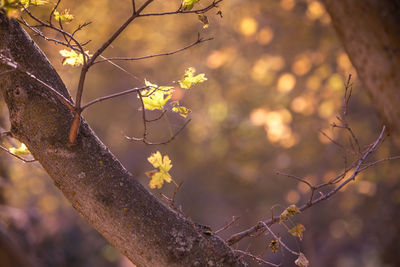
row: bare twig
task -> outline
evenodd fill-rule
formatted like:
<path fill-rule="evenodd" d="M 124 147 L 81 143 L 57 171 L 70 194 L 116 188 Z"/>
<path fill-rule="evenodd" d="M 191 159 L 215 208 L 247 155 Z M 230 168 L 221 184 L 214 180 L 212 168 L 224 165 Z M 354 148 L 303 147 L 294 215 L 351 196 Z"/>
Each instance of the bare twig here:
<path fill-rule="evenodd" d="M 218 234 L 218 233 L 223 231 L 227 229 L 239 219 L 241 218 L 241 214 L 240 216 L 233 216 L 230 222 L 229 221 L 226 225 L 214 232 L 214 234 Z"/>
<path fill-rule="evenodd" d="M 189 45 L 186 46 L 182 48 L 169 52 L 162 53 L 139 57 L 119 57 L 105 58 L 101 60 L 99 60 L 93 63 L 94 64 L 101 63 L 107 61 L 133 61 L 147 59 L 157 57 L 172 55 L 183 51 L 203 42 L 204 42 L 212 40 L 214 39 L 212 38 L 203 39 L 199 36 L 197 40 Z"/>
<path fill-rule="evenodd" d="M 364 168 L 363 165 L 365 161 L 371 153 L 373 153 L 384 138 L 384 134 L 386 130 L 386 126 L 383 126 L 382 130 L 379 136 L 376 140 L 366 151 L 358 161 L 350 177 L 340 183 L 340 184 L 330 191 L 326 193 L 320 193 L 320 196 L 318 198 L 308 202 L 299 207 L 299 210 L 302 212 L 318 203 L 328 199 L 334 195 L 351 181 L 355 180 L 355 179 L 359 173 L 370 166 Z M 270 226 L 280 221 L 280 216 L 276 216 L 264 222 L 260 222 L 256 225 L 246 230 L 236 234 L 232 235 L 227 241 L 228 245 L 232 245 L 238 242 L 245 237 L 250 236 L 255 233 L 265 229 L 265 225 Z M 375 165 L 386 160 L 374 162 L 374 166 Z M 394 159 L 399 159 L 399 157 L 395 157 Z"/>
<path fill-rule="evenodd" d="M 162 142 L 151 142 L 149 141 L 145 138 L 137 138 L 133 137 L 125 136 L 125 138 L 131 141 L 140 141 L 148 145 L 162 145 L 167 144 L 173 141 L 187 125 L 191 120 L 192 119 L 188 119 L 183 125 L 174 135 L 167 140 Z"/>
<path fill-rule="evenodd" d="M 117 93 L 101 97 L 95 99 L 82 106 L 81 111 L 85 110 L 85 109 L 94 104 L 100 102 L 110 99 L 136 92 L 136 93 L 149 88 L 149 86 L 143 86 L 145 87 L 134 88 L 130 89 Z"/>
<path fill-rule="evenodd" d="M 224 0 L 214 0 L 213 2 L 204 8 L 193 10 L 184 11 L 180 8 L 176 11 L 163 12 L 157 13 L 150 13 L 140 14 L 139 18 L 140 17 L 157 16 L 173 15 L 180 14 L 203 14 L 214 8 L 218 7 L 218 4 Z"/>
<path fill-rule="evenodd" d="M 249 252 L 236 249 L 233 250 L 233 251 L 240 254 L 247 256 L 258 262 L 260 264 L 265 264 L 270 266 L 279 267 L 283 265 L 279 264 L 276 264 L 266 261 L 261 258 L 254 255 Z"/>

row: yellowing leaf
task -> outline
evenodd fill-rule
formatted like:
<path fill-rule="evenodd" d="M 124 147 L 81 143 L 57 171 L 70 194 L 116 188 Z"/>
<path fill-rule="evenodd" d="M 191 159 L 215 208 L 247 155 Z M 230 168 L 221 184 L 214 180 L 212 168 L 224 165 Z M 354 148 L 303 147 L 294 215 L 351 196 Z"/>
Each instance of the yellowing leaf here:
<path fill-rule="evenodd" d="M 8 18 L 16 18 L 19 16 L 20 12 L 24 8 L 28 8 L 30 4 L 31 5 L 36 5 L 36 6 L 45 4 L 49 1 L 41 0 L 1 0 L 0 4 L 0 8 L 2 8 L 5 12 Z"/>
<path fill-rule="evenodd" d="M 278 251 L 279 245 L 279 240 L 273 239 L 275 240 L 272 240 L 269 244 L 269 248 L 271 248 L 271 250 L 274 254 L 275 253 Z"/>
<path fill-rule="evenodd" d="M 192 112 L 191 110 L 183 106 L 179 106 L 179 104 L 175 104 L 173 108 L 172 109 L 173 112 L 179 113 L 179 115 L 185 118 L 186 118 L 188 114 Z"/>
<path fill-rule="evenodd" d="M 172 166 L 171 161 L 167 155 L 166 154 L 163 158 L 159 151 L 156 151 L 158 152 L 152 154 L 148 159 L 149 163 L 150 162 L 154 168 L 158 168 L 158 170 L 154 170 L 149 172 L 146 172 L 146 175 L 151 179 L 149 183 L 149 185 L 151 189 L 158 188 L 160 189 L 163 185 L 164 181 L 170 183 L 172 180 L 171 176 L 168 171 L 172 168 Z"/>
<path fill-rule="evenodd" d="M 209 27 L 209 24 L 208 17 L 204 15 L 198 15 L 199 22 L 200 20 L 203 24 L 203 28 L 205 29 Z"/>
<path fill-rule="evenodd" d="M 150 82 L 146 80 L 145 81 L 146 86 L 150 87 L 150 89 L 141 91 L 142 99 L 144 104 L 144 108 L 147 110 L 153 110 L 157 109 L 162 110 L 167 102 L 171 97 L 173 87 L 167 86 L 159 86 Z"/>
<path fill-rule="evenodd" d="M 301 241 L 303 237 L 303 232 L 305 231 L 305 227 L 301 224 L 297 224 L 296 226 L 289 230 L 287 231 L 290 233 L 294 236 L 296 237 L 300 237 L 299 238 Z"/>
<path fill-rule="evenodd" d="M 71 50 L 69 51 L 65 49 L 61 50 L 59 52 L 64 58 L 62 62 L 63 65 L 67 65 L 76 66 L 83 65 L 84 61 L 83 54 L 79 53 L 75 52 L 77 51 Z M 90 56 L 88 52 L 90 51 L 85 51 L 86 54 Z"/>
<path fill-rule="evenodd" d="M 188 89 L 194 84 L 201 83 L 207 80 L 207 79 L 205 76 L 205 74 L 199 74 L 195 76 L 194 77 L 195 69 L 191 67 L 186 70 L 183 78 L 180 82 L 179 80 L 180 87 L 184 89 Z"/>
<path fill-rule="evenodd" d="M 184 11 L 188 11 L 192 9 L 195 4 L 199 2 L 199 0 L 183 0 L 182 3 L 181 10 Z"/>
<path fill-rule="evenodd" d="M 280 221 L 285 221 L 290 217 L 294 216 L 296 213 L 300 213 L 300 211 L 295 204 L 291 205 L 282 212 L 280 216 Z"/>
<path fill-rule="evenodd" d="M 10 152 L 18 156 L 26 156 L 30 154 L 30 152 L 26 146 L 26 145 L 22 143 L 19 148 L 14 148 L 16 147 L 9 148 L 9 152 Z"/>
<path fill-rule="evenodd" d="M 54 11 L 54 13 L 53 14 L 56 20 L 63 23 L 67 23 L 71 22 L 74 18 L 74 16 L 73 15 L 69 13 L 69 9 L 65 9 L 62 13 L 57 12 L 59 11 Z"/>
<path fill-rule="evenodd" d="M 300 253 L 298 258 L 295 260 L 295 264 L 298 266 L 303 267 L 307 267 L 309 266 L 309 262 L 303 253 Z"/>

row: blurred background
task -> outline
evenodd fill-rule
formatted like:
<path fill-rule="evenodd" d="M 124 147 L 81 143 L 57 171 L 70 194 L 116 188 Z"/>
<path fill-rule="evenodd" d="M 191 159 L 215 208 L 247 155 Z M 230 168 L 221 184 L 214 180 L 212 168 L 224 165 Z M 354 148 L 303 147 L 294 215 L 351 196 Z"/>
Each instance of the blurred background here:
<path fill-rule="evenodd" d="M 218 231 L 235 216 L 242 216 L 229 228 L 219 234 L 225 239 L 271 216 L 271 207 L 277 215 L 290 204 L 302 205 L 309 197 L 308 188 L 294 180 L 274 174 L 280 171 L 303 177 L 313 183 L 325 182 L 342 172 L 344 166 L 343 151 L 321 134 L 320 130 L 346 144 L 348 137 L 330 125 L 341 111 L 345 81 L 351 73 L 354 89 L 349 108 L 349 121 L 363 148 L 375 140 L 381 128 L 381 123 L 367 94 L 332 28 L 329 16 L 318 0 L 224 0 L 218 9 L 208 12 L 210 26 L 205 29 L 195 14 L 139 18 L 104 52 L 105 57 L 126 56 L 141 56 L 175 50 L 196 41 L 198 32 L 202 37 L 215 37 L 212 41 L 201 44 L 176 55 L 132 62 L 117 62 L 126 72 L 108 63 L 98 64 L 89 71 L 83 100 L 87 102 L 97 97 L 144 85 L 144 78 L 158 85 L 166 85 L 181 78 L 186 68 L 193 67 L 200 73 L 205 73 L 208 81 L 185 91 L 177 88 L 173 98 L 193 111 L 189 116 L 192 120 L 173 142 L 162 146 L 150 146 L 126 140 L 124 135 L 140 137 L 143 127 L 136 94 L 98 104 L 86 110 L 84 116 L 100 138 L 145 187 L 157 197 L 162 193 L 171 196 L 175 186 L 167 183 L 162 190 L 150 190 L 145 172 L 152 169 L 146 158 L 157 150 L 170 156 L 173 166 L 171 173 L 175 181 L 184 183 L 176 197 L 176 202 L 195 221 Z M 361 173 L 356 180 L 332 198 L 295 217 L 293 222 L 303 224 L 306 228 L 303 241 L 296 240 L 284 227 L 277 226 L 273 228 L 286 244 L 296 251 L 302 250 L 313 266 L 400 266 L 400 257 L 397 252 L 400 245 L 400 182 L 398 178 L 398 162 L 387 162 Z M 22 250 L 39 266 L 134 266 L 112 247 L 76 213 L 37 163 L 25 164 L 1 152 L 0 179 L 0 223 L 15 239 Z M 92 40 L 86 47 L 92 54 L 119 26 L 131 12 L 131 1 L 85 0 L 62 1 L 60 10 L 68 8 L 75 18 L 66 28 L 71 30 L 88 21 L 93 23 L 76 35 L 81 42 Z M 62 65 L 61 47 L 34 37 L 38 44 L 43 49 L 74 97 L 80 69 Z M 242 241 L 234 246 L 286 266 L 293 266 L 295 257 L 285 251 L 274 254 L 267 249 L 271 236 L 260 236 Z M 149 138 L 154 141 L 169 139 L 171 129 L 176 132 L 186 120 L 170 110 L 164 119 L 150 125 Z M 170 1 L 153 1 L 147 12 L 178 10 L 180 0 Z M 372 159 L 381 159 L 397 153 L 389 137 Z M 8 129 L 6 106 L 2 103 L 2 128 Z M 52 8 L 32 9 L 39 16 L 47 17 Z M 157 117 L 161 112 L 153 110 L 148 116 Z M 208 3 L 203 0 L 197 5 L 204 8 Z"/>

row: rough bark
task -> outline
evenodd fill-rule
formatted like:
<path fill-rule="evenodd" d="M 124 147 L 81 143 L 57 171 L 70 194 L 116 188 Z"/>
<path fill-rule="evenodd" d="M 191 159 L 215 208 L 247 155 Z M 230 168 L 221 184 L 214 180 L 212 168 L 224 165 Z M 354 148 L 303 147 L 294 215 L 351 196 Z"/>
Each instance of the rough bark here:
<path fill-rule="evenodd" d="M 400 79 L 399 71 L 400 69 L 400 0 L 322 0 L 331 16 L 333 25 L 337 32 L 352 63 L 357 71 L 358 75 L 371 96 L 375 107 L 386 122 L 390 126 L 396 141 L 398 148 L 400 148 Z"/>
<path fill-rule="evenodd" d="M 25 144 L 54 181 L 55 185 L 59 188 L 77 211 L 114 246 L 138 266 L 243 266 L 244 264 L 218 236 L 204 234 L 201 228 L 177 213 L 168 208 L 146 190 L 121 164 L 102 143 L 83 119 L 81 124 L 76 146 L 71 146 L 68 142 L 68 134 L 73 118 L 68 108 L 52 93 L 48 89 L 21 73 L 15 72 L 0 76 L 0 89 L 9 109 L 12 134 Z M 41 51 L 17 23 L 0 14 L 0 47 L 1 53 L 8 55 L 24 69 L 33 73 L 36 77 L 49 84 L 63 95 L 70 99 L 69 93 L 58 75 Z M 0 72 L 6 70 L 5 66 L 0 66 Z"/>

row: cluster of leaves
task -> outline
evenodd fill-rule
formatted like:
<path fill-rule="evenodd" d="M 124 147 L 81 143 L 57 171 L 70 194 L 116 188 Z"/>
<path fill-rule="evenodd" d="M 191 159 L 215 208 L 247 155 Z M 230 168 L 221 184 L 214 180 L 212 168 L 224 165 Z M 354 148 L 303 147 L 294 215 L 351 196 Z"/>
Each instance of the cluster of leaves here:
<path fill-rule="evenodd" d="M 4 10 L 5 14 L 10 18 L 15 18 L 19 16 L 21 10 L 30 6 L 38 6 L 43 5 L 48 3 L 48 1 L 46 0 L 1 0 L 0 5 L 0 9 Z"/>
<path fill-rule="evenodd" d="M 145 79 L 145 84 L 148 88 L 148 89 L 141 91 L 141 97 L 143 101 L 144 107 L 147 110 L 164 110 L 166 104 L 171 98 L 174 91 L 173 86 L 159 86 L 150 82 Z M 191 88 L 193 84 L 201 83 L 207 80 L 204 74 L 199 74 L 195 76 L 195 69 L 191 67 L 186 70 L 182 80 L 177 81 L 181 88 L 187 90 Z M 183 106 L 180 106 L 178 102 L 174 101 L 171 106 L 173 106 L 172 111 L 178 113 L 183 117 L 186 118 L 191 111 L 191 110 Z"/>

